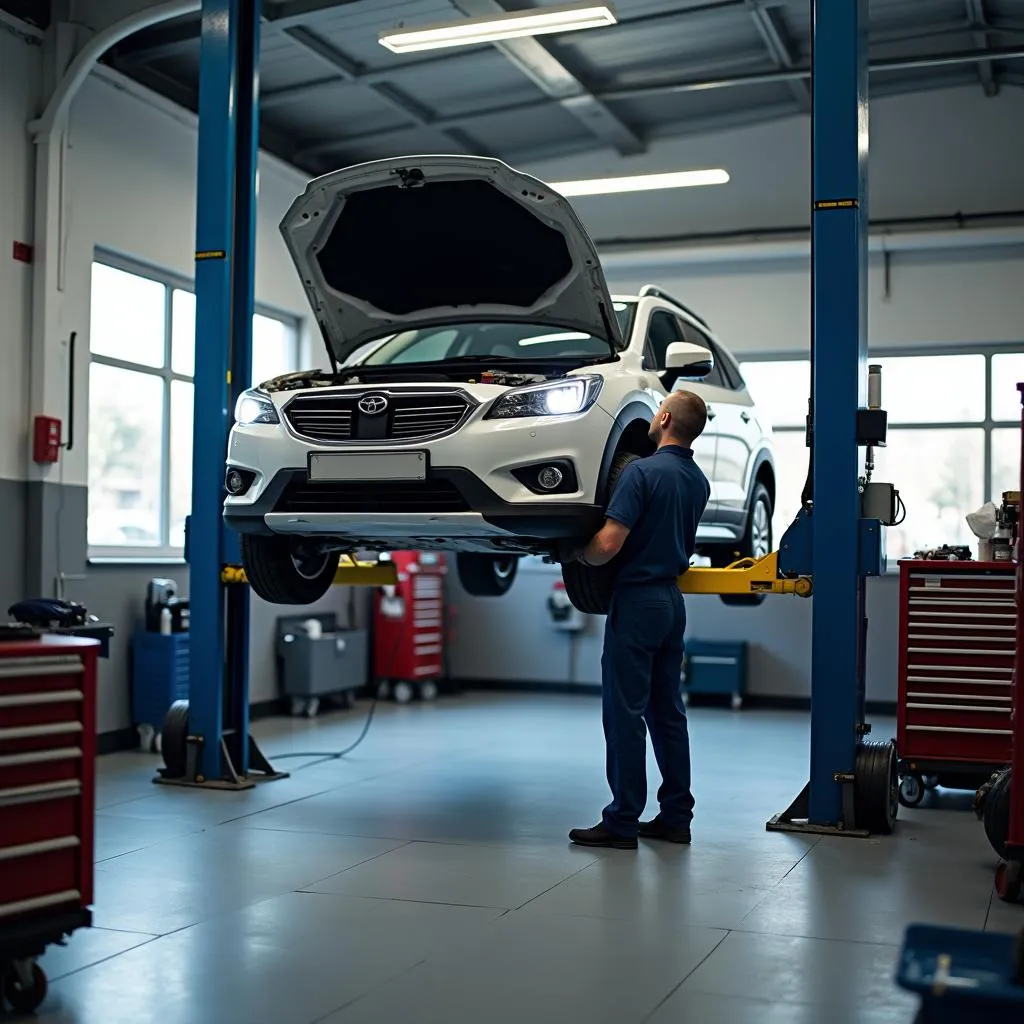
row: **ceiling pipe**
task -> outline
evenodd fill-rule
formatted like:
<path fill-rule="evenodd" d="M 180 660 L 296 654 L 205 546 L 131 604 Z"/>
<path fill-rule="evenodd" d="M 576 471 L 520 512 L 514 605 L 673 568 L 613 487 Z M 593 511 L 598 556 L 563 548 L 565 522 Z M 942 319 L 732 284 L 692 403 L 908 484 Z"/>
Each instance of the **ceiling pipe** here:
<path fill-rule="evenodd" d="M 97 32 L 74 58 L 50 98 L 42 115 L 29 122 L 28 129 L 34 140 L 52 137 L 55 130 L 63 124 L 73 100 L 100 58 L 112 47 L 134 33 L 173 19 L 195 13 L 201 9 L 201 0 L 169 0 L 135 13 Z"/>

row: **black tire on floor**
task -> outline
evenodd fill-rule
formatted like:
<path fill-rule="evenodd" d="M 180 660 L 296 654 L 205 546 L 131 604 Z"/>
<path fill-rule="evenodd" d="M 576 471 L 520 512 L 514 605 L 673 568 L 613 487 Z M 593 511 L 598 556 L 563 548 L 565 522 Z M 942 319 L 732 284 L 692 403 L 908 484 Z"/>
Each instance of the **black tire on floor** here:
<path fill-rule="evenodd" d="M 29 989 L 22 985 L 19 974 L 13 965 L 8 968 L 2 977 L 2 995 L 12 1010 L 19 1014 L 31 1014 L 42 1004 L 47 994 L 48 986 L 46 974 L 38 964 L 32 963 L 32 985 Z"/>
<path fill-rule="evenodd" d="M 296 539 L 286 536 L 241 535 L 242 562 L 251 588 L 260 598 L 272 604 L 293 605 L 308 605 L 322 598 L 332 585 L 338 564 L 339 553 L 327 552 L 304 555 Z"/>
<path fill-rule="evenodd" d="M 855 769 L 854 800 L 855 827 L 865 829 L 874 834 L 889 834 L 893 832 L 898 814 L 899 800 L 898 758 L 895 744 L 891 741 L 863 742 L 858 746 Z"/>
<path fill-rule="evenodd" d="M 983 813 L 983 822 L 987 838 L 998 857 L 1005 857 L 1010 824 L 1011 769 L 1006 769 L 1001 772 L 993 783 L 985 798 Z"/>
<path fill-rule="evenodd" d="M 567 596 L 574 607 L 584 614 L 604 615 L 608 612 L 617 571 L 616 559 L 602 566 L 589 567 L 577 562 L 562 564 L 562 576 Z M 624 469 L 640 456 L 627 452 L 620 452 L 615 455 L 609 474 L 608 487 L 609 500 Z"/>
<path fill-rule="evenodd" d="M 189 701 L 180 700 L 173 703 L 165 716 L 161 734 L 161 750 L 168 777 L 177 779 L 185 776 L 187 764 L 187 740 L 189 724 Z"/>
<path fill-rule="evenodd" d="M 474 553 L 458 553 L 456 557 L 457 570 L 460 582 L 466 592 L 473 596 L 503 596 L 511 587 L 517 574 L 518 564 L 518 555 L 494 555 Z"/>

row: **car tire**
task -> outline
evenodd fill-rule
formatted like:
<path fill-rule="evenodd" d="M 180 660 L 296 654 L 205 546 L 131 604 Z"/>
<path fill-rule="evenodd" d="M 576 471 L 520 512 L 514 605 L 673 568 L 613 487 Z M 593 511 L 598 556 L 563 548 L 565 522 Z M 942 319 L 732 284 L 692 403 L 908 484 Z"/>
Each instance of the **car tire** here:
<path fill-rule="evenodd" d="M 773 511 L 771 499 L 766 487 L 762 482 L 757 482 L 752 493 L 745 531 L 737 550 L 736 559 L 745 558 L 760 558 L 770 553 L 773 549 L 772 518 Z M 725 594 L 720 596 L 723 603 L 730 606 L 757 606 L 763 602 L 765 594 Z"/>
<path fill-rule="evenodd" d="M 295 539 L 284 536 L 270 536 L 243 534 L 241 538 L 242 561 L 250 587 L 254 593 L 268 603 L 284 605 L 308 605 L 325 596 L 333 583 L 338 565 L 338 554 L 329 551 L 311 558 L 300 558 Z"/>
<path fill-rule="evenodd" d="M 568 599 L 577 610 L 584 614 L 603 615 L 608 613 L 617 571 L 614 560 L 602 566 L 586 566 L 577 561 L 562 564 L 562 577 Z M 608 479 L 608 495 L 610 500 L 617 482 L 625 468 L 640 456 L 627 452 L 619 452 L 614 457 Z"/>
<path fill-rule="evenodd" d="M 473 553 L 458 553 L 456 559 L 459 582 L 470 596 L 502 596 L 510 589 L 517 573 L 518 563 L 518 555 L 493 555 Z"/>

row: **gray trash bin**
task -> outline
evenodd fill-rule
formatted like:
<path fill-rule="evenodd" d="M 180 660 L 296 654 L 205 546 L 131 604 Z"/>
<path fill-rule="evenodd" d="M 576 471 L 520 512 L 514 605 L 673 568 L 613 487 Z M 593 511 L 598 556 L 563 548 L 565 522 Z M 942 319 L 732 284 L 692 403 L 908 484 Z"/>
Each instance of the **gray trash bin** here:
<path fill-rule="evenodd" d="M 343 706 L 351 706 L 353 692 L 364 687 L 368 679 L 368 652 L 367 631 L 357 629 L 338 629 L 336 614 L 331 613 L 278 617 L 276 649 L 281 689 L 284 695 L 291 698 L 292 714 L 314 717 L 324 697 L 339 697 Z M 311 619 L 319 623 L 320 635 L 313 635 L 307 627 Z"/>

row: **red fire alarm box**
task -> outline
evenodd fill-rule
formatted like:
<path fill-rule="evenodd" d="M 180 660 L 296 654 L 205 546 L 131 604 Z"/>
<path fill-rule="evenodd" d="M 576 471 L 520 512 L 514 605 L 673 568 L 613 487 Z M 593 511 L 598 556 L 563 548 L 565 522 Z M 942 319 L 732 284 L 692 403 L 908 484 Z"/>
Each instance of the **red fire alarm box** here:
<path fill-rule="evenodd" d="M 61 420 L 52 417 L 42 416 L 35 416 L 33 423 L 33 461 L 37 463 L 54 463 L 58 461 L 61 442 Z"/>

